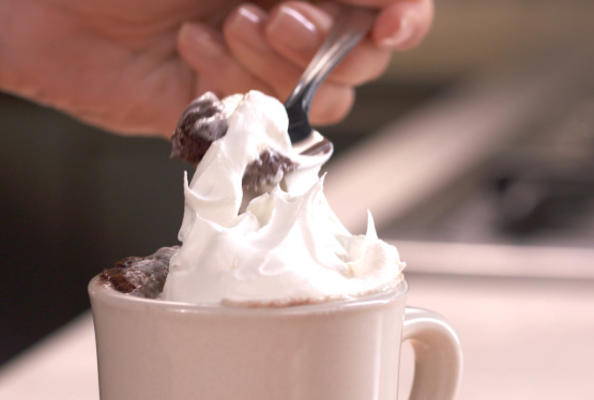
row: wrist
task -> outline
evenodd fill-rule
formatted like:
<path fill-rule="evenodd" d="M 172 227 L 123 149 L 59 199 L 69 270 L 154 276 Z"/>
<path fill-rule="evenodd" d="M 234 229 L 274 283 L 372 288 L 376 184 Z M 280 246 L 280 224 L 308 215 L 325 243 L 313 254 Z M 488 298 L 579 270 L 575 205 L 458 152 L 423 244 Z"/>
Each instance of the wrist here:
<path fill-rule="evenodd" d="M 17 5 L 11 0 L 0 0 L 0 26 L 2 26 L 3 33 L 0 37 L 0 90 L 14 91 L 16 84 L 18 67 L 15 64 L 15 41 L 17 36 L 15 20 L 22 20 L 15 13 Z"/>
<path fill-rule="evenodd" d="M 0 91 L 5 91 L 37 101 L 37 95 L 42 91 L 38 83 L 39 78 L 34 71 L 43 63 L 34 45 L 38 41 L 36 27 L 40 13 L 38 6 L 27 0 L 0 0 L 0 24 L 2 31 L 0 38 Z M 26 25 L 22 21 L 27 21 Z"/>

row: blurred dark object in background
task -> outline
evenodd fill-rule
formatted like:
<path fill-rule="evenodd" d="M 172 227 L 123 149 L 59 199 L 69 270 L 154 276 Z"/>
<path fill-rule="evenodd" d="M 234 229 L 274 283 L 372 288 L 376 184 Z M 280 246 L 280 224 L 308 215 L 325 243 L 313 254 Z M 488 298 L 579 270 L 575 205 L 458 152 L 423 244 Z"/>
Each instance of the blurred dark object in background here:
<path fill-rule="evenodd" d="M 589 73 L 594 57 L 584 58 L 583 68 L 571 77 L 579 86 L 564 93 L 556 92 L 554 98 L 541 98 L 542 110 L 524 121 L 520 120 L 510 125 L 512 133 L 507 141 L 471 169 L 462 172 L 442 189 L 392 221 L 383 233 L 389 238 L 427 240 L 446 242 L 519 244 L 541 246 L 594 247 L 594 77 Z"/>
<path fill-rule="evenodd" d="M 0 97 L 0 179 L 2 187 L 0 206 L 2 213 L 2 267 L 0 315 L 3 327 L 0 331 L 0 363 L 68 321 L 88 307 L 86 284 L 91 277 L 123 256 L 148 254 L 161 245 L 175 243 L 183 206 L 181 187 L 183 164 L 168 160 L 169 147 L 166 141 L 158 139 L 136 139 L 115 136 L 83 125 L 57 112 L 6 95 Z"/>
<path fill-rule="evenodd" d="M 588 160 L 583 162 L 574 162 L 569 165 L 546 162 L 521 164 L 506 172 L 502 172 L 494 179 L 495 199 L 499 224 L 499 228 L 504 232 L 521 237 L 529 235 L 539 231 L 550 229 L 571 229 L 577 224 L 583 221 L 583 216 L 592 212 L 594 207 L 594 160 Z"/>
<path fill-rule="evenodd" d="M 552 230 L 580 232 L 586 237 L 594 237 L 594 88 L 582 99 L 578 101 L 544 127 L 516 145 L 516 149 L 511 150 L 509 155 L 499 159 L 493 169 L 493 185 L 495 192 L 494 198 L 500 223 L 499 228 L 503 231 L 519 238 Z"/>

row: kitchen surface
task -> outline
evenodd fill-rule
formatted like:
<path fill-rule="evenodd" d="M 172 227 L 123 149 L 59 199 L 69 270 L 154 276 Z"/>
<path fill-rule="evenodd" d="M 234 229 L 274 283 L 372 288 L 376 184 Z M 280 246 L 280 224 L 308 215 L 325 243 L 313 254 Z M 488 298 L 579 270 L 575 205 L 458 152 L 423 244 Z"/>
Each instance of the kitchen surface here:
<path fill-rule="evenodd" d="M 395 244 L 407 264 L 408 304 L 439 311 L 458 331 L 464 352 L 464 371 L 458 399 L 588 399 L 594 396 L 594 209 L 594 51 L 592 44 L 594 5 L 591 1 L 437 1 L 435 27 L 424 45 L 409 53 L 396 54 L 385 77 L 358 90 L 357 105 L 344 123 L 322 130 L 335 144 L 336 156 L 329 164 L 325 190 L 331 205 L 352 232 L 363 232 L 367 207 L 373 212 L 380 236 Z M 4 266 L 8 274 L 2 285 L 0 348 L 0 399 L 98 399 L 93 329 L 85 286 L 92 275 L 128 254 L 142 255 L 175 240 L 182 214 L 181 176 L 188 166 L 168 159 L 169 147 L 163 140 L 119 137 L 83 125 L 59 113 L 7 95 L 0 95 L 2 195 Z M 412 349 L 406 343 L 400 374 L 404 399 L 413 375 Z"/>
<path fill-rule="evenodd" d="M 408 276 L 410 286 L 409 304 L 440 310 L 457 329 L 464 351 L 464 374 L 458 399 L 588 399 L 594 390 L 591 361 L 594 356 L 594 346 L 590 345 L 594 324 L 591 312 L 594 306 L 594 276 L 584 279 L 567 280 L 544 278 L 461 277 L 457 275 L 440 275 L 418 274 L 410 272 Z M 0 398 L 61 400 L 98 399 L 93 329 L 90 314 L 84 314 L 3 369 L 0 375 Z M 412 351 L 405 343 L 401 368 L 402 394 L 406 394 L 412 378 Z M 411 255 L 409 262 L 415 261 Z"/>

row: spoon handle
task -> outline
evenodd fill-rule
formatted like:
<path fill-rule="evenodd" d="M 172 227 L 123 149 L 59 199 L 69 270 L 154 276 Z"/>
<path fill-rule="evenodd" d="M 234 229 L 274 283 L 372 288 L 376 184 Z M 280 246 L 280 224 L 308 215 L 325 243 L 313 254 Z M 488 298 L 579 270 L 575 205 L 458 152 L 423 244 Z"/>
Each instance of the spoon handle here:
<path fill-rule="evenodd" d="M 321 83 L 334 68 L 344 57 L 365 35 L 371 27 L 377 13 L 373 10 L 352 6 L 343 6 L 328 36 L 306 69 L 296 87 L 284 104 L 288 108 L 298 102 L 307 115 L 314 95 Z"/>

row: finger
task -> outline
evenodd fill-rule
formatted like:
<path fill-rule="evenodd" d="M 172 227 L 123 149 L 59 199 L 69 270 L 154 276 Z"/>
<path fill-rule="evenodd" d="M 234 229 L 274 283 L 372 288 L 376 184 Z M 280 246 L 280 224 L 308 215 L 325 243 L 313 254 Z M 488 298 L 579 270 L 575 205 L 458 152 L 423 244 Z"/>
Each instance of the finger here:
<path fill-rule="evenodd" d="M 416 0 L 339 0 L 339 3 L 342 3 L 371 8 L 385 8 L 395 3 L 406 1 L 418 1 Z"/>
<path fill-rule="evenodd" d="M 314 97 L 309 115 L 310 122 L 315 125 L 326 125 L 338 123 L 346 117 L 352 108 L 355 100 L 355 91 L 353 87 L 337 85 L 327 82 L 319 88 Z"/>
<path fill-rule="evenodd" d="M 301 67 L 306 67 L 324 40 L 333 25 L 333 14 L 330 8 L 319 7 L 303 2 L 292 1 L 281 4 L 273 9 L 266 24 L 266 37 L 269 44 L 279 53 Z M 378 48 L 371 40 L 363 40 L 359 45 L 355 47 L 335 69 L 328 78 L 332 81 L 350 85 L 359 85 L 365 82 L 375 79 L 383 73 L 389 63 L 390 50 Z"/>
<path fill-rule="evenodd" d="M 400 50 L 406 50 L 416 46 L 428 33 L 432 24 L 434 13 L 433 3 L 432 0 L 411 0 L 407 1 L 397 2 L 388 6 L 380 12 L 372 29 L 372 39 L 378 46 L 385 49 Z"/>
<path fill-rule="evenodd" d="M 285 94 L 296 84 L 296 80 L 300 72 L 296 66 L 275 52 L 267 43 L 262 31 L 264 21 L 267 17 L 266 12 L 255 5 L 243 5 L 235 9 L 225 21 L 223 27 L 223 34 L 227 45 L 234 58 L 248 71 L 274 88 L 277 94 Z"/>
<path fill-rule="evenodd" d="M 227 45 L 234 56 L 248 71 L 271 86 L 279 99 L 283 100 L 287 98 L 296 85 L 303 70 L 278 53 L 267 43 L 264 31 L 267 14 L 261 9 L 253 5 L 244 5 L 239 7 L 228 17 L 223 27 L 223 31 Z M 310 117 L 313 123 L 331 123 L 336 122 L 345 117 L 352 105 L 354 95 L 352 87 L 331 82 L 324 82 L 318 91 L 313 102 Z"/>
<path fill-rule="evenodd" d="M 224 96 L 240 92 L 245 92 L 254 89 L 267 93 L 272 93 L 271 87 L 253 75 L 235 60 L 226 48 L 221 34 L 206 26 L 198 23 L 185 23 L 181 28 L 178 35 L 178 49 L 180 56 L 197 72 L 196 96 L 207 90 L 213 91 L 220 96 Z"/>

